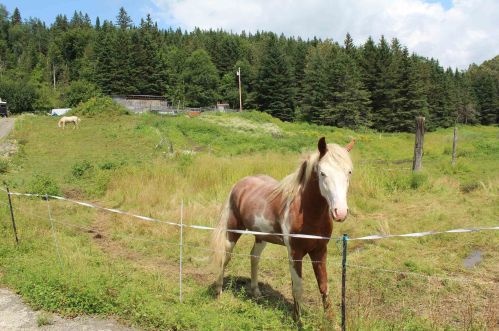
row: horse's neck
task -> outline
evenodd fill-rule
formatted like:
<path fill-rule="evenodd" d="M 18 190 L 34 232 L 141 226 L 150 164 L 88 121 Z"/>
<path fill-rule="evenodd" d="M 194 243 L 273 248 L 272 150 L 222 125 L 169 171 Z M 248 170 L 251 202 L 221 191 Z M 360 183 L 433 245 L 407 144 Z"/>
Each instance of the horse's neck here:
<path fill-rule="evenodd" d="M 304 216 L 310 217 L 313 219 L 308 221 L 322 221 L 320 218 L 325 215 L 327 218 L 327 213 L 328 205 L 326 199 L 321 195 L 318 181 L 317 176 L 314 171 L 311 177 L 300 192 L 300 201 Z"/>

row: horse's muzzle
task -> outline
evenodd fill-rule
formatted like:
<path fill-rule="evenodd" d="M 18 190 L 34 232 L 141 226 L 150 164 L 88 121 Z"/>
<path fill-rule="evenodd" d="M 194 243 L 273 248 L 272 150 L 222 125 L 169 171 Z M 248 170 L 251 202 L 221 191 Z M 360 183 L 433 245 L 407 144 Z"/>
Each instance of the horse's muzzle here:
<path fill-rule="evenodd" d="M 337 222 L 341 222 L 345 221 L 348 215 L 348 208 L 335 208 L 331 210 L 330 209 L 330 214 L 333 220 Z"/>

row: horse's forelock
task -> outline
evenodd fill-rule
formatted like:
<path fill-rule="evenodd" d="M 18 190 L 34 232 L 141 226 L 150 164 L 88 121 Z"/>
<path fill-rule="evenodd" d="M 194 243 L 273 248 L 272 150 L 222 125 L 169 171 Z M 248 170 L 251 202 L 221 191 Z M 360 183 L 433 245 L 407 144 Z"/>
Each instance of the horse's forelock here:
<path fill-rule="evenodd" d="M 330 162 L 333 162 L 342 169 L 347 170 L 351 170 L 352 168 L 352 162 L 350 156 L 350 155 L 347 150 L 343 147 L 339 145 L 335 144 L 329 144 L 328 146 L 328 150 L 327 157 L 329 157 Z"/>

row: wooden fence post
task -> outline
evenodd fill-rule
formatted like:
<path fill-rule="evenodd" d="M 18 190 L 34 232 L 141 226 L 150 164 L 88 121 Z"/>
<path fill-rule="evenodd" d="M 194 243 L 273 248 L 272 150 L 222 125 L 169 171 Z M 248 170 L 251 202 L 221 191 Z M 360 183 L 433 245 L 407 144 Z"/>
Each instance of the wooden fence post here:
<path fill-rule="evenodd" d="M 424 136 L 424 126 L 425 118 L 421 116 L 417 116 L 419 117 L 416 117 L 416 132 L 414 152 L 413 165 L 412 171 L 418 171 L 421 169 L 422 165 L 423 148 Z"/>
<path fill-rule="evenodd" d="M 453 138 L 452 155 L 452 159 L 451 163 L 453 167 L 454 166 L 456 165 L 456 156 L 457 138 L 457 126 L 454 126 L 453 134 Z"/>

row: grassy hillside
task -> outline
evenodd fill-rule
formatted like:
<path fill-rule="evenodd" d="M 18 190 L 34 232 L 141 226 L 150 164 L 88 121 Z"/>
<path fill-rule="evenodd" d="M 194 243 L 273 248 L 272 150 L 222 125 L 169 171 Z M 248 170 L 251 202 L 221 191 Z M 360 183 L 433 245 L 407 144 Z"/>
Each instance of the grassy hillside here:
<path fill-rule="evenodd" d="M 303 154 L 314 149 L 320 136 L 325 135 L 328 141 L 346 144 L 353 136 L 358 141 L 352 153 L 355 167 L 349 197 L 350 217 L 344 224 L 335 224 L 334 236 L 346 233 L 351 237 L 380 233 L 391 234 L 496 225 L 499 212 L 499 129 L 495 127 L 459 127 L 457 167 L 450 167 L 452 130 L 441 130 L 425 135 L 424 171 L 414 176 L 410 171 L 414 137 L 409 134 L 384 134 L 279 122 L 261 113 L 204 115 L 195 118 L 121 115 L 123 116 L 84 118 L 80 130 L 58 130 L 55 118 L 30 116 L 19 117 L 11 139 L 17 141 L 18 153 L 5 164 L 3 178 L 13 190 L 55 193 L 166 220 L 178 221 L 183 200 L 185 224 L 215 225 L 220 208 L 232 185 L 246 175 L 265 173 L 280 179 L 297 167 Z M 46 201 L 15 197 L 14 201 L 21 241 L 19 248 L 14 246 L 9 224 L 3 221 L 0 226 L 0 283 L 16 289 L 34 306 L 71 315 L 86 313 L 114 315 L 129 323 L 148 329 L 292 329 L 290 280 L 285 248 L 269 245 L 263 254 L 260 276 L 264 297 L 256 301 L 248 296 L 250 269 L 248 256 L 234 255 L 227 273 L 227 289 L 220 300 L 214 300 L 209 287 L 215 277 L 209 267 L 209 231 L 191 230 L 185 231 L 183 303 L 178 303 L 179 231 L 171 226 L 143 222 L 62 202 L 49 201 L 56 232 L 51 232 Z M 367 330 L 405 329 L 410 330 L 457 329 L 487 329 L 496 326 L 498 313 L 499 238 L 496 232 L 473 233 L 349 242 L 348 321 L 350 329 Z M 323 319 L 319 295 L 310 263 L 304 263 L 304 329 L 333 328 L 335 324 Z M 331 293 L 339 321 L 340 245 L 332 241 L 329 246 L 329 268 Z M 242 237 L 236 248 L 235 254 L 249 254 L 253 238 Z M 472 252 L 481 253 L 481 261 L 474 268 L 466 268 L 462 262 Z M 3 219 L 8 219 L 4 198 L 0 204 Z"/>

